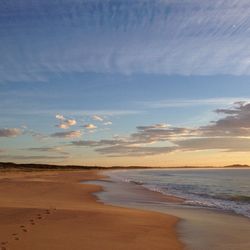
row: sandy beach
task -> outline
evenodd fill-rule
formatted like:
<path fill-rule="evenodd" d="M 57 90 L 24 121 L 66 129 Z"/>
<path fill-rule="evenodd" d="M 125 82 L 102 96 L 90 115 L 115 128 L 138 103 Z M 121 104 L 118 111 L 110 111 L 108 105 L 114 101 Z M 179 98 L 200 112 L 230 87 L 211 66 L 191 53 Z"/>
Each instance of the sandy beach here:
<path fill-rule="evenodd" d="M 81 184 L 80 181 L 89 180 L 96 180 L 102 178 L 97 171 L 54 171 L 32 172 L 5 172 L 0 174 L 0 242 L 1 250 L 13 250 L 68 249 L 72 250 L 87 249 L 106 249 L 110 250 L 127 249 L 183 249 L 183 245 L 179 240 L 175 229 L 178 221 L 177 217 L 150 211 L 143 211 L 136 209 L 122 208 L 103 204 L 96 201 L 96 198 L 92 194 L 101 190 L 100 186 L 85 184 Z"/>
<path fill-rule="evenodd" d="M 92 182 L 90 183 L 101 185 L 105 192 L 99 192 L 96 194 L 99 199 L 106 204 L 110 204 L 130 208 L 135 208 L 148 211 L 154 211 L 175 216 L 181 219 L 176 228 L 180 239 L 185 244 L 185 249 L 192 250 L 246 250 L 250 249 L 250 243 L 249 239 L 250 231 L 250 222 L 249 218 L 232 212 L 228 210 L 228 211 L 205 207 L 197 206 L 191 206 L 186 204 L 185 200 L 177 199 L 168 195 L 164 195 L 157 190 L 156 192 L 147 188 L 139 182 L 135 181 L 129 182 L 127 178 L 126 181 L 121 181 L 114 173 L 120 173 L 115 171 L 106 171 L 103 173 L 111 178 L 109 182 L 101 180 Z M 123 177 L 128 176 L 128 171 L 126 171 L 127 175 L 123 175 Z M 129 170 L 130 174 L 134 170 Z"/>

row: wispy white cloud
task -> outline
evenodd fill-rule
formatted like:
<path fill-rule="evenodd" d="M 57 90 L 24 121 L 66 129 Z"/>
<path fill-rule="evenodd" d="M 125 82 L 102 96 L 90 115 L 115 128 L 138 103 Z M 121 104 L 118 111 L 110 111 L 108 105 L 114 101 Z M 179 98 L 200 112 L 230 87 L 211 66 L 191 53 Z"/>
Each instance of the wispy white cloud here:
<path fill-rule="evenodd" d="M 1 57 L 0 64 L 1 82 L 12 81 L 45 81 L 49 73 L 94 72 L 131 73 L 137 72 L 150 73 L 192 75 L 210 75 L 219 74 L 250 75 L 250 54 L 248 53 L 250 45 L 250 4 L 248 0 L 236 0 L 232 1 L 216 0 L 193 0 L 175 1 L 169 0 L 115 1 L 103 0 L 71 1 L 70 6 L 67 0 L 56 2 L 35 0 L 31 5 L 29 1 L 20 0 L 20 4 L 14 5 L 11 1 L 0 3 L 1 25 L 1 32 L 0 51 Z M 71 34 L 70 38 L 64 34 Z"/>
<path fill-rule="evenodd" d="M 116 115 L 123 115 L 127 114 L 127 115 L 131 114 L 135 114 L 133 111 L 132 113 L 130 112 L 126 113 L 125 111 L 125 113 L 121 112 L 122 113 L 117 112 L 119 113 L 107 114 L 102 116 L 100 115 L 95 115 L 91 116 L 91 119 L 100 123 L 101 125 L 105 126 L 109 126 L 113 124 L 113 122 L 108 119 L 108 117 Z M 96 125 L 90 124 L 86 124 L 90 126 L 84 127 L 86 128 L 91 127 L 96 128 Z"/>
<path fill-rule="evenodd" d="M 93 120 L 101 122 L 104 121 L 104 118 L 98 115 L 93 115 L 92 118 Z"/>
<path fill-rule="evenodd" d="M 108 122 L 104 122 L 103 125 L 108 126 L 114 124 L 110 121 L 106 121 Z"/>
<path fill-rule="evenodd" d="M 232 105 L 237 102 L 242 101 L 250 102 L 250 98 L 238 97 L 225 97 L 223 98 L 213 98 L 193 99 L 176 99 L 162 100 L 142 102 L 137 102 L 137 104 L 141 105 L 148 108 L 165 108 L 182 107 L 203 106 L 213 106 L 217 107 L 223 105 Z"/>
<path fill-rule="evenodd" d="M 56 115 L 56 119 L 58 119 L 62 121 L 66 120 L 64 119 L 66 118 L 62 115 L 58 114 Z"/>
<path fill-rule="evenodd" d="M 94 114 L 98 113 L 100 117 L 108 116 L 112 117 L 113 116 L 122 116 L 135 115 L 144 113 L 144 111 L 140 110 L 135 110 L 111 109 L 106 109 L 100 110 L 102 109 L 94 110 L 87 110 L 75 108 L 76 109 L 65 109 L 59 111 L 63 113 L 67 116 L 72 116 L 79 117 L 88 116 L 92 117 Z M 18 114 L 19 115 L 38 115 L 36 114 L 45 115 L 51 115 L 53 116 L 60 110 L 56 109 L 33 109 L 32 107 L 28 110 L 12 109 L 8 110 L 9 114 L 14 115 Z"/>

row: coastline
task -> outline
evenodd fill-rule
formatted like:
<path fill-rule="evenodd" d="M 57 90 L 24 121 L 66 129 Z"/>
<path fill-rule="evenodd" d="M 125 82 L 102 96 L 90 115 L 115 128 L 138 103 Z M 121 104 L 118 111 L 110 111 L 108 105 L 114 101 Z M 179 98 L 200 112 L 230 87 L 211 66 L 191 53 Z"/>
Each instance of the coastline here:
<path fill-rule="evenodd" d="M 93 193 L 102 191 L 102 187 L 97 185 L 89 184 L 81 184 L 80 181 L 101 180 L 100 171 L 92 170 L 84 171 L 54 171 L 32 172 L 9 172 L 1 173 L 0 180 L 0 220 L 1 250 L 14 249 L 32 250 L 49 249 L 94 249 L 166 249 L 183 249 L 184 247 L 178 238 L 175 228 L 179 219 L 175 216 L 149 211 L 144 211 L 139 209 L 125 208 L 103 204 L 97 201 Z"/>
<path fill-rule="evenodd" d="M 250 249 L 250 243 L 249 239 L 250 229 L 250 222 L 249 218 L 229 212 L 212 209 L 197 207 L 193 207 L 183 204 L 181 200 L 177 201 L 173 199 L 174 197 L 150 190 L 140 184 L 136 183 L 118 181 L 111 178 L 110 181 L 104 181 L 100 180 L 92 183 L 104 186 L 104 193 L 103 191 L 96 194 L 100 201 L 106 204 L 112 204 L 116 206 L 141 209 L 148 211 L 155 211 L 175 216 L 181 219 L 177 225 L 177 231 L 180 238 L 186 247 L 184 249 L 208 250 L 212 249 L 217 250 L 246 250 Z"/>

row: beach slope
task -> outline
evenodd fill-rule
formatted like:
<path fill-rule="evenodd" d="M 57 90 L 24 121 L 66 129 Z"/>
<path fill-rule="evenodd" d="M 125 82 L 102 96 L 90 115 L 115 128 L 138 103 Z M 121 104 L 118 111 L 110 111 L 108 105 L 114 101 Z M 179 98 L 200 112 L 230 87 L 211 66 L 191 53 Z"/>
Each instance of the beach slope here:
<path fill-rule="evenodd" d="M 101 187 L 88 184 L 81 184 L 80 181 L 101 179 L 97 171 L 87 170 L 85 171 L 53 171 L 31 172 L 5 172 L 0 174 L 0 249 L 5 250 L 9 249 L 16 250 L 69 249 L 73 250 L 86 249 L 101 249 L 105 250 L 134 249 L 156 249 L 182 249 L 183 245 L 178 239 L 175 229 L 176 224 L 178 220 L 176 217 L 158 213 L 137 210 L 105 205 L 97 201 L 93 193 L 101 190 Z"/>

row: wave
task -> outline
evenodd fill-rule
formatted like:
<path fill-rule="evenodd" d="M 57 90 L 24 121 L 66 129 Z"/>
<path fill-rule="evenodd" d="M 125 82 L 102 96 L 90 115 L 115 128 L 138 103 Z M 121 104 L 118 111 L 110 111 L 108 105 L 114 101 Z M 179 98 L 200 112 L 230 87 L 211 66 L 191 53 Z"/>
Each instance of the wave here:
<path fill-rule="evenodd" d="M 217 185 L 212 185 L 210 176 L 204 181 L 199 181 L 200 175 L 197 179 L 197 176 L 191 179 L 187 179 L 187 175 L 182 175 L 180 180 L 179 174 L 177 179 L 175 175 L 165 173 L 149 172 L 150 171 L 141 173 L 140 172 L 120 173 L 112 176 L 117 178 L 121 181 L 130 183 L 134 185 L 139 185 L 149 190 L 160 193 L 164 195 L 170 195 L 184 199 L 184 205 L 204 208 L 215 209 L 234 213 L 245 216 L 250 218 L 250 196 L 243 194 L 246 193 L 246 189 L 241 189 L 239 186 L 225 185 L 229 182 L 222 182 Z M 199 182 L 196 182 L 198 178 Z"/>
<path fill-rule="evenodd" d="M 126 178 L 123 181 L 136 185 L 142 186 L 151 191 L 158 192 L 164 195 L 172 195 L 184 199 L 184 204 L 188 206 L 192 206 L 204 208 L 215 209 L 231 212 L 250 218 L 250 206 L 249 208 L 250 201 L 250 197 L 243 195 L 227 195 L 225 194 L 211 195 L 203 193 L 199 193 L 185 192 L 185 187 L 179 188 L 181 190 L 174 189 L 170 189 L 165 187 L 161 187 L 157 185 L 147 184 L 149 183 L 136 180 Z"/>
<path fill-rule="evenodd" d="M 230 199 L 230 200 L 235 201 L 245 202 L 250 203 L 250 197 L 248 196 L 239 195 L 237 196 L 232 196 Z"/>

